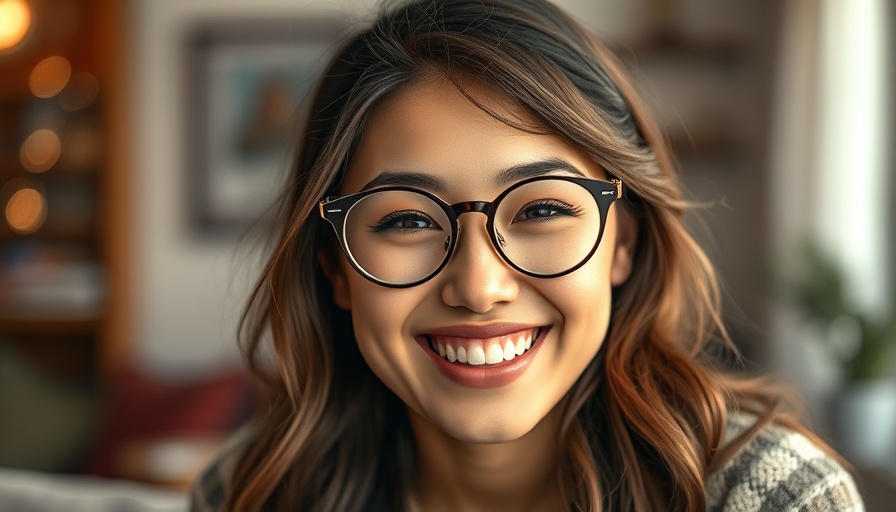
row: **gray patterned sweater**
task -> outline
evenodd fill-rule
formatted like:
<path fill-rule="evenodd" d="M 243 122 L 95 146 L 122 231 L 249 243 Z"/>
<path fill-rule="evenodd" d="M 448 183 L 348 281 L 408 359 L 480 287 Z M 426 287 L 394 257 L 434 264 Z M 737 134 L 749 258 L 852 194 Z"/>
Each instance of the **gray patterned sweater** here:
<path fill-rule="evenodd" d="M 706 482 L 707 512 L 860 512 L 865 510 L 851 475 L 836 461 L 822 451 L 804 436 L 779 426 L 770 426 L 763 430 L 717 472 L 710 475 Z M 207 512 L 223 510 L 223 504 L 230 477 L 248 438 L 245 431 L 229 444 L 196 482 L 191 493 L 191 510 L 195 512 Z M 728 441 L 752 424 L 752 417 L 745 415 L 731 415 L 725 437 Z"/>
<path fill-rule="evenodd" d="M 839 463 L 822 451 L 804 436 L 783 427 L 773 425 L 764 429 L 720 470 L 710 475 L 706 482 L 707 510 L 714 512 L 733 512 L 760 511 L 764 512 L 793 511 L 815 512 L 842 511 L 864 511 L 864 506 L 851 476 Z M 753 416 L 743 415 L 730 415 L 725 437 L 726 442 L 753 424 Z"/>

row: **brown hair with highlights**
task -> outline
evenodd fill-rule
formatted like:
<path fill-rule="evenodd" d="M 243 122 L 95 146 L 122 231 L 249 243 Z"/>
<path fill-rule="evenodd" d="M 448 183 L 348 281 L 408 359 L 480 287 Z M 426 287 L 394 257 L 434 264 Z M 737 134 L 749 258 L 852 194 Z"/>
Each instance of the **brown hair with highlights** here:
<path fill-rule="evenodd" d="M 368 116 L 385 98 L 427 75 L 442 74 L 461 88 L 471 81 L 514 103 L 539 121 L 537 127 L 503 117 L 502 121 L 528 132 L 558 134 L 582 149 L 611 175 L 622 179 L 626 187 L 623 205 L 638 221 L 639 233 L 632 277 L 613 291 L 611 326 L 601 350 L 564 399 L 562 440 L 567 456 L 560 476 L 569 510 L 704 510 L 706 478 L 769 421 L 805 432 L 782 406 L 781 394 L 762 381 L 737 379 L 716 368 L 704 349 L 716 342 L 730 345 L 721 319 L 718 281 L 706 256 L 681 224 L 687 208 L 667 145 L 616 61 L 602 45 L 560 10 L 543 0 L 423 0 L 391 6 L 339 48 L 315 88 L 281 204 L 281 221 L 275 244 L 245 312 L 240 333 L 247 362 L 266 390 L 266 407 L 256 426 L 255 438 L 238 465 L 227 500 L 229 510 L 288 509 L 315 511 L 406 510 L 413 483 L 415 452 L 403 404 L 369 371 L 355 344 L 349 315 L 337 307 L 316 259 L 320 250 L 333 250 L 333 240 L 317 215 L 317 203 L 337 189 Z M 722 447 L 727 415 L 737 410 L 751 412 L 762 418 L 754 427 Z"/>

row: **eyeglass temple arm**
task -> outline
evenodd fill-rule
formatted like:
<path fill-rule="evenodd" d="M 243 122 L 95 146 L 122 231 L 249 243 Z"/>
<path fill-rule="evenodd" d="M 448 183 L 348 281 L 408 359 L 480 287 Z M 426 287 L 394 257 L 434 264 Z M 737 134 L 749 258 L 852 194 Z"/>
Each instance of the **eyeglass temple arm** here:
<path fill-rule="evenodd" d="M 331 197 L 327 197 L 319 202 L 319 208 L 321 217 L 327 218 L 328 214 L 338 213 L 342 212 L 342 209 L 336 208 L 325 209 L 325 206 L 329 204 L 333 201 Z"/>

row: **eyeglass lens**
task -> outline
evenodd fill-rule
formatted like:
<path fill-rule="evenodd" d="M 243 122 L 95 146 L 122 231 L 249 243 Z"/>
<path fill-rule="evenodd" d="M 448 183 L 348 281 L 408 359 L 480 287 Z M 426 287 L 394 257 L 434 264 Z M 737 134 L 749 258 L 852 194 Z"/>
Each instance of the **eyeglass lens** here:
<path fill-rule="evenodd" d="M 587 258 L 596 243 L 601 230 L 601 213 L 597 203 L 589 191 L 574 182 L 559 180 L 541 180 L 516 187 L 501 199 L 494 213 L 492 239 L 497 241 L 497 249 L 513 264 L 530 273 L 540 275 L 558 274 L 573 268 Z M 438 269 L 448 256 L 452 232 L 452 221 L 445 209 L 426 195 L 410 191 L 385 190 L 365 196 L 347 212 L 345 222 L 345 241 L 350 257 L 366 272 L 380 281 L 393 284 L 407 284 L 426 278 Z"/>

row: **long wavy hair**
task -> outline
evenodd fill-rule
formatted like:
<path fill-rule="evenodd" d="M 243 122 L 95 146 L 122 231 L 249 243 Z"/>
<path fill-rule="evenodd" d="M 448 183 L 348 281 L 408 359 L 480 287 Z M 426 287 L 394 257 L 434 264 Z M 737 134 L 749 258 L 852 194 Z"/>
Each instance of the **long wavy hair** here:
<path fill-rule="evenodd" d="M 805 432 L 781 404 L 780 393 L 762 381 L 735 378 L 720 370 L 707 355 L 709 345 L 729 344 L 720 312 L 719 286 L 709 260 L 681 224 L 687 204 L 666 143 L 613 56 L 575 21 L 544 0 L 420 0 L 386 7 L 370 25 L 345 41 L 337 51 L 313 91 L 280 207 L 280 221 L 269 259 L 247 305 L 241 325 L 241 344 L 248 364 L 266 392 L 266 406 L 256 423 L 253 440 L 239 460 L 227 498 L 228 510 L 291 509 L 314 511 L 407 510 L 414 483 L 415 451 L 404 406 L 366 366 L 355 343 L 349 314 L 334 305 L 331 288 L 318 265 L 318 253 L 334 250 L 333 237 L 318 218 L 317 202 L 337 190 L 369 116 L 383 100 L 422 78 L 439 73 L 459 87 L 473 82 L 506 99 L 538 123 L 527 123 L 478 106 L 509 125 L 528 132 L 557 134 L 576 145 L 627 187 L 621 205 L 638 221 L 639 231 L 632 277 L 613 291 L 611 323 L 602 348 L 563 400 L 562 444 L 566 454 L 559 478 L 569 510 L 705 510 L 705 479 L 770 420 Z M 736 410 L 753 412 L 760 420 L 732 442 L 722 445 L 727 415 Z"/>

